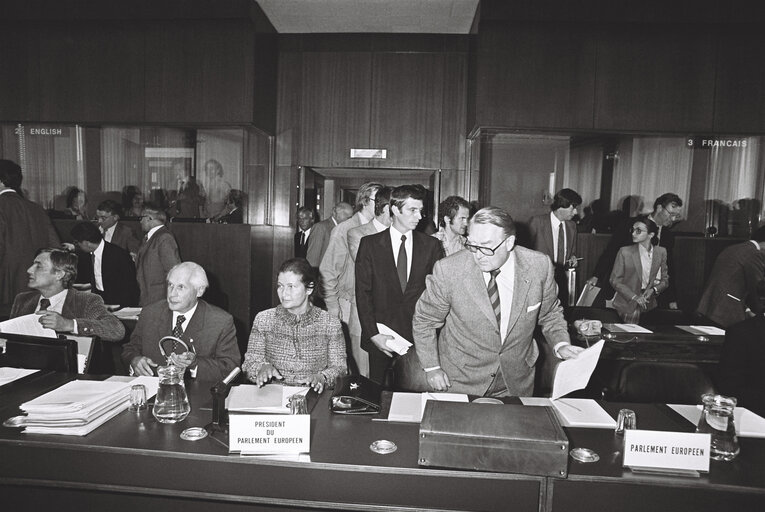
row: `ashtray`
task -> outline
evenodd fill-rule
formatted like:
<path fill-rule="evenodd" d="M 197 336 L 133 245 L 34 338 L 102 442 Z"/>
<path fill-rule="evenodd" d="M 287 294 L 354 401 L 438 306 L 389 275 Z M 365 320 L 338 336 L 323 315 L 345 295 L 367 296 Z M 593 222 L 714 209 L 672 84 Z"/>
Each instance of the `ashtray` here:
<path fill-rule="evenodd" d="M 385 440 L 378 440 L 373 442 L 370 446 L 370 450 L 376 453 L 381 454 L 387 454 L 395 452 L 397 449 L 397 445 L 391 441 Z"/>
<path fill-rule="evenodd" d="M 587 448 L 575 448 L 570 451 L 570 456 L 576 461 L 584 463 L 597 462 L 600 458 L 598 454 L 592 450 Z"/>
<path fill-rule="evenodd" d="M 489 404 L 505 405 L 503 401 L 499 399 L 490 397 L 480 397 L 475 399 L 470 403 Z"/>
<path fill-rule="evenodd" d="M 205 428 L 199 427 L 191 427 L 181 431 L 180 438 L 184 440 L 194 441 L 202 439 L 207 437 L 208 433 Z"/>

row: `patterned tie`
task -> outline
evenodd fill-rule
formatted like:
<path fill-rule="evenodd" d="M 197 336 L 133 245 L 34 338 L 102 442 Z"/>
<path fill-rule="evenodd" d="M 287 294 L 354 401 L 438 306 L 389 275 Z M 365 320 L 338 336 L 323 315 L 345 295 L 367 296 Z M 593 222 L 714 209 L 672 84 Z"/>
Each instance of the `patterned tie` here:
<path fill-rule="evenodd" d="M 175 326 L 172 331 L 173 336 L 180 339 L 182 336 L 184 331 L 182 325 L 186 320 L 183 315 L 179 315 L 176 321 Z M 177 342 L 173 341 L 173 352 L 177 347 Z"/>
<path fill-rule="evenodd" d="M 501 311 L 500 298 L 496 281 L 496 276 L 500 274 L 500 269 L 496 269 L 490 272 L 490 278 L 487 287 L 489 298 L 497 320 L 498 326 L 502 327 L 501 326 Z"/>
<path fill-rule="evenodd" d="M 563 223 L 560 223 L 559 226 L 557 240 L 557 250 L 556 263 L 563 264 L 565 256 L 565 251 L 564 230 Z"/>
<path fill-rule="evenodd" d="M 40 306 L 39 311 L 43 311 L 47 310 L 51 303 L 50 303 L 49 299 L 45 298 L 42 298 L 40 301 Z"/>
<path fill-rule="evenodd" d="M 398 253 L 397 264 L 397 271 L 402 292 L 403 293 L 405 292 L 407 285 L 407 255 L 405 246 L 406 236 L 402 234 L 401 238 L 401 242 Z"/>

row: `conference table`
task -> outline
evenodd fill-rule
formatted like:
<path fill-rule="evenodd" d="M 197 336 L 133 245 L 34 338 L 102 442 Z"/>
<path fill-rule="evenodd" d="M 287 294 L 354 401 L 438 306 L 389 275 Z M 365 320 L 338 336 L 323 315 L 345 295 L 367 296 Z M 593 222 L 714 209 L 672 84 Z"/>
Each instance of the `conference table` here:
<path fill-rule="evenodd" d="M 191 382 L 187 386 L 192 407 L 190 417 L 176 425 L 158 424 L 149 412 L 123 412 L 85 437 L 26 434 L 15 428 L 0 428 L 0 498 L 4 510 L 130 510 L 236 511 L 245 510 L 408 510 L 587 511 L 610 509 L 626 511 L 729 510 L 761 510 L 765 503 L 765 440 L 740 438 L 741 454 L 733 462 L 711 462 L 710 472 L 697 477 L 637 474 L 621 466 L 621 439 L 607 429 L 565 428 L 571 447 L 587 447 L 601 455 L 597 463 L 579 463 L 570 459 L 567 479 L 519 474 L 418 467 L 418 425 L 377 421 L 368 416 L 345 416 L 329 413 L 329 392 L 322 393 L 311 414 L 311 461 L 277 460 L 228 453 L 226 436 L 218 434 L 195 441 L 180 440 L 180 432 L 189 426 L 203 426 L 210 422 L 212 399 L 207 384 Z M 42 371 L 0 387 L 0 421 L 19 414 L 18 405 L 71 380 L 74 375 Z M 637 415 L 639 428 L 693 432 L 694 426 L 662 404 L 630 404 Z M 393 441 L 399 449 L 383 456 L 369 450 L 371 442 L 381 439 Z M 600 402 L 613 418 L 624 404 Z M 476 411 L 499 405 L 476 405 Z"/>

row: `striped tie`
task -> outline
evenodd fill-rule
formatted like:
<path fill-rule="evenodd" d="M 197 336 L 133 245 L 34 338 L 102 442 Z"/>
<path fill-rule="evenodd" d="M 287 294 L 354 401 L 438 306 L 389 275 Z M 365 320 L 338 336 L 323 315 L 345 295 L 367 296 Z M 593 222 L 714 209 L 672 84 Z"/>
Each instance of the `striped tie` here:
<path fill-rule="evenodd" d="M 497 320 L 498 326 L 502 327 L 501 326 L 501 311 L 500 298 L 496 281 L 496 277 L 500 272 L 499 268 L 490 272 L 490 278 L 487 287 L 489 298 L 491 303 Z"/>

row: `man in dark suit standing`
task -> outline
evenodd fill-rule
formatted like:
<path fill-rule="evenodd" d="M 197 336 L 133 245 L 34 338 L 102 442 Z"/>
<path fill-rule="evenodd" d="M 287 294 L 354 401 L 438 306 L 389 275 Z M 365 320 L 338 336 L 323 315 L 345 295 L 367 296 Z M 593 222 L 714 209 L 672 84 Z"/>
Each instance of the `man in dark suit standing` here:
<path fill-rule="evenodd" d="M 39 249 L 46 247 L 59 247 L 61 242 L 42 206 L 25 199 L 21 193 L 22 170 L 16 163 L 9 160 L 0 160 L 0 314 L 7 313 L 17 294 L 27 288 L 27 276 L 25 271 Z"/>
<path fill-rule="evenodd" d="M 412 342 L 412 319 L 416 302 L 425 288 L 425 277 L 432 272 L 433 266 L 443 253 L 439 240 L 414 230 L 421 219 L 424 200 L 424 189 L 406 184 L 394 189 L 391 195 L 390 208 L 392 219 L 391 227 L 381 232 L 361 239 L 356 260 L 356 296 L 358 312 L 362 331 L 361 346 L 369 354 L 370 378 L 379 383 L 384 383 L 386 370 L 390 367 L 393 353 L 386 344 L 392 337 L 379 332 L 377 323 L 383 324 Z"/>
<path fill-rule="evenodd" d="M 568 304 L 569 289 L 566 269 L 577 267 L 576 248 L 577 232 L 576 225 L 572 220 L 577 212 L 577 208 L 582 202 L 581 196 L 574 190 L 566 188 L 557 192 L 550 207 L 551 213 L 535 216 L 530 219 L 529 226 L 531 237 L 531 248 L 548 256 L 554 264 L 555 280 L 558 286 L 558 297 L 562 304 Z"/>
<path fill-rule="evenodd" d="M 87 256 L 90 261 L 91 273 L 91 291 L 101 296 L 106 304 L 111 304 L 125 306 L 137 306 L 139 298 L 139 291 L 136 279 L 135 267 L 129 253 L 116 245 L 107 242 L 103 239 L 99 230 L 95 225 L 87 222 L 76 223 L 70 232 L 73 239 L 78 246 Z"/>
<path fill-rule="evenodd" d="M 15 298 L 11 312 L 11 318 L 36 313 L 40 315 L 39 321 L 45 327 L 59 332 L 90 336 L 97 336 L 106 341 L 121 341 L 125 334 L 125 328 L 121 321 L 106 310 L 103 300 L 97 295 L 87 292 L 80 292 L 70 287 L 76 278 L 77 256 L 67 251 L 50 248 L 39 251 L 27 273 L 29 287 L 34 291 L 22 292 Z"/>
<path fill-rule="evenodd" d="M 306 258 L 313 268 L 319 266 L 329 244 L 330 235 L 334 227 L 348 219 L 353 215 L 353 207 L 349 204 L 345 202 L 339 202 L 334 206 L 330 217 L 314 225 L 311 229 L 311 235 L 308 242 Z"/>
<path fill-rule="evenodd" d="M 202 381 L 216 382 L 224 378 L 241 363 L 241 355 L 237 343 L 233 317 L 228 313 L 200 299 L 209 285 L 207 277 L 202 267 L 194 262 L 184 262 L 173 267 L 167 275 L 167 298 L 144 307 L 128 344 L 123 348 L 122 359 L 130 368 L 131 374 L 142 375 L 153 375 L 155 367 L 169 363 L 188 369 L 190 377 Z M 157 343 L 166 336 L 172 336 L 186 343 L 186 347 L 170 339 L 163 344 L 165 355 Z"/>
<path fill-rule="evenodd" d="M 129 227 L 119 221 L 122 215 L 122 207 L 116 202 L 112 200 L 104 200 L 97 206 L 96 217 L 98 227 L 105 241 L 123 249 L 129 253 L 135 261 L 140 244 L 140 240 L 135 235 L 134 231 Z"/>
<path fill-rule="evenodd" d="M 294 253 L 295 257 L 306 258 L 309 240 L 315 219 L 313 211 L 310 208 L 302 207 L 298 209 L 297 215 L 298 229 L 294 236 Z"/>
<path fill-rule="evenodd" d="M 151 203 L 146 203 L 140 218 L 141 227 L 146 234 L 138 253 L 136 260 L 137 279 L 140 291 L 139 305 L 142 307 L 166 298 L 166 276 L 170 269 L 181 261 L 177 244 L 174 235 L 164 226 L 167 219 L 165 212 Z"/>
<path fill-rule="evenodd" d="M 765 276 L 765 225 L 756 230 L 751 240 L 728 247 L 722 251 L 716 260 L 697 308 L 697 312 L 722 327 L 727 328 L 746 319 L 753 314 L 761 311 L 756 289 L 757 285 Z"/>

